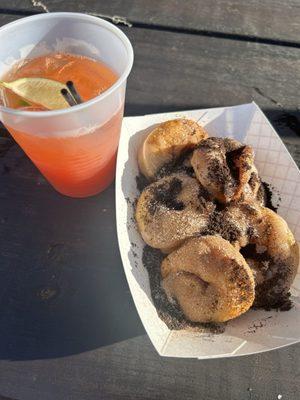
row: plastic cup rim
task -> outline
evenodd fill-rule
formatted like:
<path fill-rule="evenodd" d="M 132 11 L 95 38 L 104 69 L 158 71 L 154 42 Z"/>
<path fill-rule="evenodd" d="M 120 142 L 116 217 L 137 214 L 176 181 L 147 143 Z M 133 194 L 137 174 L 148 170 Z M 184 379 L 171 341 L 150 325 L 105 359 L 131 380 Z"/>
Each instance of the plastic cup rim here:
<path fill-rule="evenodd" d="M 60 116 L 76 112 L 77 111 L 83 110 L 95 104 L 99 101 L 107 97 L 122 85 L 127 78 L 132 68 L 134 57 L 133 49 L 131 43 L 125 34 L 117 27 L 111 23 L 99 17 L 75 12 L 52 12 L 50 13 L 40 14 L 22 18 L 4 25 L 0 28 L 0 32 L 15 25 L 19 25 L 32 21 L 30 20 L 49 19 L 59 17 L 70 18 L 79 17 L 84 20 L 88 20 L 106 28 L 113 33 L 123 42 L 128 54 L 128 61 L 125 69 L 122 74 L 114 84 L 103 93 L 87 101 L 72 107 L 58 110 L 36 111 L 29 111 L 14 109 L 0 105 L 0 111 L 11 115 L 35 118 L 41 118 L 55 116 Z"/>

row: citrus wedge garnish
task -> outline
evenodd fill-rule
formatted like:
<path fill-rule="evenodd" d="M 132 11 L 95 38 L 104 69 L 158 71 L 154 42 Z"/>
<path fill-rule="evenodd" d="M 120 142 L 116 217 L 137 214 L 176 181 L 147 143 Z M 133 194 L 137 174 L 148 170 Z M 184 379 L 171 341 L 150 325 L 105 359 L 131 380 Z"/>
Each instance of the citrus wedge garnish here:
<path fill-rule="evenodd" d="M 10 82 L 0 81 L 0 86 L 10 90 L 14 93 L 19 96 L 24 100 L 33 104 L 42 106 L 49 110 L 53 110 L 62 109 L 70 107 L 69 103 L 68 103 L 60 91 L 64 90 L 70 93 L 70 92 L 67 86 L 57 81 L 49 79 L 43 78 L 23 78 Z"/>
<path fill-rule="evenodd" d="M 18 106 L 21 107 L 27 107 L 31 105 L 30 103 L 22 99 L 20 99 L 18 103 Z"/>

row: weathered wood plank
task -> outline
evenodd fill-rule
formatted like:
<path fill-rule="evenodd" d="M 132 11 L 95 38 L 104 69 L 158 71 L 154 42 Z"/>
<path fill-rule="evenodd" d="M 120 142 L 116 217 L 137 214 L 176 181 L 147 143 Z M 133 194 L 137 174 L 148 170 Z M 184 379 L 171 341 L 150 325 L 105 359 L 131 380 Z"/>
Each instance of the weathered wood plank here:
<path fill-rule="evenodd" d="M 295 147 L 291 147 L 298 163 L 300 163 L 299 150 L 300 122 L 298 86 L 294 78 L 300 74 L 300 50 L 290 48 L 228 40 L 170 33 L 128 28 L 124 30 L 132 41 L 135 51 L 135 64 L 128 83 L 128 93 L 126 110 L 128 114 L 139 114 L 188 109 L 232 105 L 256 101 L 266 113 L 282 138 L 294 138 Z"/>
<path fill-rule="evenodd" d="M 220 39 L 197 37 L 189 35 L 180 35 L 164 32 L 163 37 L 157 32 L 141 30 L 138 32 L 128 29 L 127 33 L 132 40 L 136 49 L 136 63 L 134 73 L 130 79 L 142 97 L 147 94 L 150 81 L 154 100 L 159 99 L 164 103 L 170 102 L 175 105 L 186 104 L 187 99 L 190 105 L 213 106 L 251 101 L 254 97 L 263 107 L 276 108 L 281 106 L 285 108 L 294 108 L 299 102 L 295 82 L 295 73 L 299 73 L 300 69 L 299 57 L 300 53 L 299 49 L 293 49 Z"/>
<path fill-rule="evenodd" d="M 75 11 L 89 13 L 94 13 L 112 18 L 118 16 L 132 23 L 143 23 L 153 25 L 159 25 L 184 29 L 194 29 L 202 31 L 209 31 L 258 37 L 299 42 L 300 32 L 300 6 L 298 0 L 288 0 L 284 2 L 277 0 L 253 0 L 249 1 L 231 0 L 218 0 L 214 1 L 206 0 L 161 0 L 143 1 L 135 0 L 109 1 L 90 0 L 86 1 L 60 0 L 45 0 L 41 2 L 16 0 L 11 4 L 7 5 L 7 8 L 20 9 L 36 12 L 43 12 L 45 8 L 51 11 Z"/>
<path fill-rule="evenodd" d="M 295 137 L 300 136 L 300 123 L 298 87 L 295 81 L 300 72 L 300 49 L 252 43 L 216 38 L 132 28 L 122 28 L 132 41 L 135 52 L 135 64 L 128 83 L 126 114 L 130 115 L 205 107 L 213 107 L 245 103 L 254 100 L 262 107 L 269 117 L 282 137 Z M 298 151 L 293 152 L 299 161 Z"/>
<path fill-rule="evenodd" d="M 143 107 L 150 106 L 158 111 L 165 108 L 199 107 L 227 105 L 236 104 L 255 100 L 263 107 L 270 109 L 297 109 L 299 102 L 298 89 L 295 80 L 300 71 L 300 50 L 283 47 L 196 36 L 127 28 L 123 30 L 132 41 L 135 52 L 135 64 L 129 80 L 129 104 L 134 103 L 143 113 Z"/>
<path fill-rule="evenodd" d="M 266 400 L 279 399 L 298 400 L 300 387 L 299 378 L 300 345 L 258 355 L 229 359 L 199 361 L 186 359 L 160 358 L 155 352 L 147 337 L 143 336 L 71 357 L 29 361 L 2 361 L 3 371 L 0 375 L 0 386 L 4 395 L 11 396 L 21 400 L 94 400 L 98 399 L 113 400 L 195 400 Z"/>

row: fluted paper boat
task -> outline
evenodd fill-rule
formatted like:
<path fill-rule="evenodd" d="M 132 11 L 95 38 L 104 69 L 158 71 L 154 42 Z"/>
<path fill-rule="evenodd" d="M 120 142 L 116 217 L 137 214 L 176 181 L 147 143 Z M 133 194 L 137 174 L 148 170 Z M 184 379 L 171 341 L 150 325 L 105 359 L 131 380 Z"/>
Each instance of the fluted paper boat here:
<path fill-rule="evenodd" d="M 295 306 L 289 311 L 284 312 L 257 310 L 252 310 L 227 324 L 225 332 L 221 334 L 213 334 L 209 332 L 171 331 L 158 316 L 151 298 L 148 275 L 142 263 L 142 254 L 144 243 L 136 229 L 132 204 L 137 197 L 136 176 L 138 175 L 137 150 L 144 136 L 152 125 L 177 117 L 188 117 L 199 120 L 211 136 L 229 136 L 254 147 L 256 158 L 256 165 L 262 178 L 278 190 L 281 197 L 278 213 L 285 218 L 298 241 L 300 241 L 300 172 L 278 135 L 256 103 L 252 103 L 233 107 L 208 109 L 130 117 L 124 118 L 119 148 L 116 181 L 116 204 L 118 237 L 120 250 L 126 276 L 138 312 L 144 326 L 155 348 L 161 356 L 188 357 L 203 359 L 208 358 L 228 357 L 258 353 L 286 346 L 300 341 L 300 272 L 297 276 L 292 288 L 292 299 Z"/>

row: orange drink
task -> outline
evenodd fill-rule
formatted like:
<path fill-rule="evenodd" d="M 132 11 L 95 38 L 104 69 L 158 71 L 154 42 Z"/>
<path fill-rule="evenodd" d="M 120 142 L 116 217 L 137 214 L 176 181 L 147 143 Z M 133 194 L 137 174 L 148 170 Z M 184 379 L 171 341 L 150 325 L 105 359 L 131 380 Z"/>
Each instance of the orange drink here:
<path fill-rule="evenodd" d="M 21 147 L 46 178 L 58 192 L 71 197 L 86 197 L 101 192 L 112 182 L 115 174 L 116 156 L 123 114 L 126 85 L 126 81 L 133 62 L 133 52 L 129 40 L 117 27 L 99 18 L 77 13 L 51 13 L 24 18 L 2 27 L 0 31 L 0 64 L 1 90 L 0 119 Z M 38 86 L 47 83 L 42 92 L 43 101 L 34 101 L 42 95 L 28 90 L 33 81 Z M 18 92 L 13 86 L 16 81 L 30 85 Z M 52 93 L 58 87 L 54 104 Z"/>
<path fill-rule="evenodd" d="M 114 176 L 116 155 L 123 112 L 123 106 L 102 126 L 75 136 L 61 137 L 58 131 L 47 137 L 33 135 L 7 127 L 14 138 L 44 175 L 58 191 L 64 194 L 76 197 L 83 197 L 94 194 L 106 188 L 111 182 Z M 6 81 L 11 81 L 24 77 L 41 77 L 63 82 L 72 81 L 83 100 L 87 101 L 99 95 L 115 83 L 118 77 L 110 68 L 103 63 L 86 57 L 57 53 L 18 62 L 2 79 Z M 4 96 L 6 105 L 12 108 L 19 108 L 30 111 L 42 111 L 42 108 L 29 106 L 24 107 L 24 101 L 18 96 L 6 89 Z"/>

